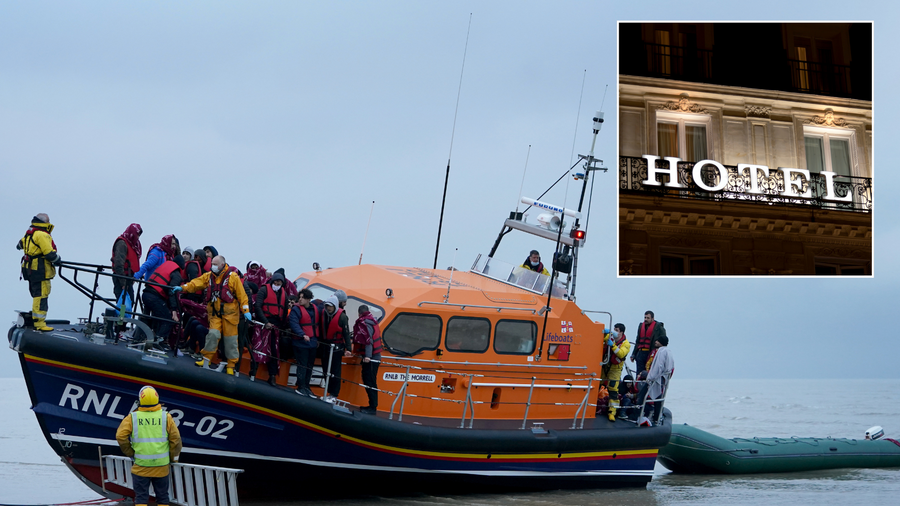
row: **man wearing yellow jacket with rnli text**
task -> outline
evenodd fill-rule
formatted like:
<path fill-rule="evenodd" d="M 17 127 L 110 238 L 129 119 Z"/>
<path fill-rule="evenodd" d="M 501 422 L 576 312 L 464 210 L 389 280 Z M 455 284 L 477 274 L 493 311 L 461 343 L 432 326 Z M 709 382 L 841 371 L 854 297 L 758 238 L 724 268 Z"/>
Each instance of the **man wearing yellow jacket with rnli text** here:
<path fill-rule="evenodd" d="M 33 298 L 32 315 L 35 330 L 47 332 L 52 331 L 52 327 L 47 326 L 45 321 L 48 309 L 48 297 L 50 293 L 51 285 L 50 281 L 56 274 L 55 266 L 61 263 L 55 244 L 50 234 L 54 227 L 51 223 L 47 214 L 40 213 L 33 218 L 31 226 L 17 245 L 17 249 L 23 250 L 22 266 L 22 277 L 28 281 L 30 294 Z"/>
<path fill-rule="evenodd" d="M 175 287 L 175 291 L 183 290 L 188 293 L 198 293 L 207 288 L 207 308 L 209 319 L 209 330 L 204 348 L 201 352 L 204 358 L 195 364 L 201 367 L 207 366 L 217 352 L 219 339 L 224 337 L 225 353 L 227 359 L 226 374 L 234 375 L 234 367 L 239 358 L 238 337 L 238 325 L 241 312 L 248 321 L 252 319 L 249 307 L 249 302 L 240 277 L 235 268 L 228 266 L 223 256 L 219 255 L 213 258 L 210 271 L 179 287 Z"/>
<path fill-rule="evenodd" d="M 171 415 L 162 409 L 157 391 L 152 386 L 144 386 L 139 393 L 139 406 L 137 410 L 125 416 L 120 424 L 116 434 L 116 438 L 122 452 L 134 461 L 131 470 L 135 495 L 134 502 L 135 506 L 146 506 L 149 501 L 149 486 L 153 485 L 156 501 L 159 506 L 167 506 L 169 502 L 169 462 L 177 462 L 182 448 L 182 443 L 179 431 Z"/>
<path fill-rule="evenodd" d="M 625 336 L 625 326 L 621 323 L 615 323 L 613 331 L 609 333 L 606 343 L 609 348 L 609 359 L 607 364 L 603 365 L 601 375 L 601 380 L 608 380 L 609 404 L 609 420 L 615 423 L 615 417 L 619 402 L 618 388 L 625 359 L 627 356 L 631 346 Z"/>

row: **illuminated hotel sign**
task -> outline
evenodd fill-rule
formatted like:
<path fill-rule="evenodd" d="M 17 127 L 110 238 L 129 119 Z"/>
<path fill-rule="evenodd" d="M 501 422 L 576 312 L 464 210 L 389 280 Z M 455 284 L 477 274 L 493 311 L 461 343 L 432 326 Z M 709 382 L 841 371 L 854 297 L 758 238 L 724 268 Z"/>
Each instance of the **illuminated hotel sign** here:
<path fill-rule="evenodd" d="M 730 175 L 742 179 L 747 172 L 749 176 L 749 188 L 736 190 L 743 193 L 758 194 L 766 193 L 760 189 L 760 171 L 763 178 L 770 178 L 770 168 L 764 165 L 746 164 L 738 164 L 736 172 L 713 160 L 703 160 L 694 164 L 692 174 L 694 184 L 701 190 L 712 192 L 722 191 L 728 186 Z M 664 157 L 668 168 L 656 168 L 656 162 L 660 157 L 646 154 L 641 157 L 647 161 L 647 179 L 641 183 L 646 186 L 664 186 L 672 188 L 686 188 L 678 178 L 677 164 L 683 160 L 676 157 Z M 813 198 L 811 184 L 806 184 L 807 190 L 801 194 L 805 182 L 811 182 L 810 171 L 803 169 L 778 167 L 784 178 L 784 188 L 778 195 L 786 197 Z M 850 192 L 841 197 L 836 195 L 834 179 L 836 173 L 829 171 L 823 171 L 819 173 L 825 180 L 826 194 L 824 200 L 839 202 L 851 202 L 853 197 Z M 718 172 L 717 182 L 713 187 L 703 180 L 702 171 L 708 165 Z M 668 182 L 662 183 L 656 179 L 659 174 L 668 175 Z"/>

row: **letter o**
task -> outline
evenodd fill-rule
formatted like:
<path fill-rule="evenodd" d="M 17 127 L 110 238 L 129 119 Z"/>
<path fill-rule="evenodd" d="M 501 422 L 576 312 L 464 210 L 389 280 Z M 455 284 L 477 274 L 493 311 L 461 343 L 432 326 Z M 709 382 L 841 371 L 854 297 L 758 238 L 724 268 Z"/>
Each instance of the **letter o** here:
<path fill-rule="evenodd" d="M 694 164 L 692 175 L 694 183 L 703 190 L 708 191 L 721 191 L 727 186 L 729 177 L 728 171 L 721 163 L 711 160 L 703 160 Z M 720 176 L 720 180 L 719 184 L 713 187 L 708 186 L 702 181 L 701 172 L 702 168 L 708 164 L 713 165 L 719 172 Z"/>

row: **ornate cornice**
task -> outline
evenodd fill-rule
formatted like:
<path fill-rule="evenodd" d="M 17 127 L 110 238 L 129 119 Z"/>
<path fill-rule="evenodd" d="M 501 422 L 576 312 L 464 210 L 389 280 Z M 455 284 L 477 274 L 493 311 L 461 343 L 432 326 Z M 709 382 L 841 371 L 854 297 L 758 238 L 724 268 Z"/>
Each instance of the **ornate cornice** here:
<path fill-rule="evenodd" d="M 770 117 L 771 107 L 759 106 L 754 106 L 746 105 L 744 108 L 747 117 L 768 118 Z"/>
<path fill-rule="evenodd" d="M 849 125 L 845 119 L 841 118 L 835 118 L 833 110 L 827 109 L 825 112 L 824 116 L 815 116 L 804 123 L 810 125 L 832 127 L 848 127 Z"/>
<path fill-rule="evenodd" d="M 698 104 L 690 102 L 687 97 L 681 97 L 677 102 L 673 101 L 666 102 L 665 104 L 657 106 L 657 110 L 666 110 L 680 112 L 703 114 L 709 114 L 708 110 L 703 108 Z"/>

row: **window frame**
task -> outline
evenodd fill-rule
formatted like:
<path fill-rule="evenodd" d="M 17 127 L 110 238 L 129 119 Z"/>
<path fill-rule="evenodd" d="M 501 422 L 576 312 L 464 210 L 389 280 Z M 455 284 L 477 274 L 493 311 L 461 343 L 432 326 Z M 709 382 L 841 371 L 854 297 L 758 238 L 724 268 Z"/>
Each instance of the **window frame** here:
<path fill-rule="evenodd" d="M 495 353 L 505 355 L 530 355 L 534 353 L 538 345 L 538 339 L 539 332 L 537 323 L 531 320 L 527 320 L 510 318 L 508 319 L 502 319 L 495 322 L 494 327 L 494 337 L 492 347 L 491 347 Z M 532 349 L 527 352 L 517 352 L 501 351 L 496 348 L 497 338 L 497 329 L 501 323 L 505 323 L 506 322 L 529 323 L 533 326 L 534 332 L 534 339 Z"/>
<path fill-rule="evenodd" d="M 834 172 L 831 157 L 831 148 L 830 143 L 832 138 L 848 141 L 850 160 L 850 172 L 849 176 L 854 177 L 862 176 L 857 173 L 858 162 L 858 158 L 856 146 L 856 134 L 855 130 L 835 127 L 823 127 L 811 125 L 803 125 L 803 153 L 806 170 L 810 171 L 810 174 L 817 174 L 821 172 L 814 172 L 810 169 L 805 147 L 807 137 L 823 139 L 823 155 L 824 171 L 829 171 Z"/>
<path fill-rule="evenodd" d="M 660 151 L 659 140 L 659 124 L 675 124 L 677 127 L 676 133 L 677 137 L 677 152 L 675 156 L 683 161 L 696 163 L 703 160 L 688 160 L 685 158 L 687 150 L 686 135 L 686 126 L 701 126 L 705 128 L 706 136 L 706 159 L 715 159 L 711 154 L 714 150 L 712 139 L 712 116 L 708 114 L 692 113 L 685 113 L 662 110 L 656 112 L 656 121 L 654 130 L 656 141 L 656 148 L 657 156 L 663 157 Z"/>
<path fill-rule="evenodd" d="M 359 302 L 363 305 L 367 305 L 370 309 L 370 313 L 371 311 L 375 317 L 375 312 L 371 310 L 374 308 L 381 314 L 375 318 L 379 323 L 383 321 L 386 315 L 386 313 L 383 308 L 379 305 L 355 296 L 348 295 L 348 301 L 352 299 Z M 322 283 L 314 283 L 306 282 L 308 283 L 303 287 L 312 291 L 311 287 L 320 286 L 332 292 L 332 293 L 338 290 Z M 348 318 L 352 317 L 354 322 L 358 317 L 358 315 L 353 315 L 351 311 L 347 311 Z"/>
<path fill-rule="evenodd" d="M 490 319 L 482 317 L 458 316 L 453 316 L 448 319 L 444 332 L 443 341 L 444 347 L 447 352 L 458 353 L 477 353 L 484 354 L 491 346 L 493 330 L 493 325 Z M 451 349 L 448 347 L 446 342 L 449 335 L 450 325 L 455 319 L 464 320 L 480 320 L 486 322 L 488 326 L 487 342 L 483 350 L 461 350 Z"/>
<path fill-rule="evenodd" d="M 719 275 L 721 272 L 721 261 L 719 252 L 710 250 L 711 251 L 699 250 L 661 249 L 659 252 L 659 273 L 663 276 L 690 276 Z M 677 258 L 682 259 L 686 271 L 682 274 L 669 274 L 663 273 L 662 264 L 664 257 Z M 690 264 L 691 260 L 706 260 L 712 258 L 714 265 L 714 272 L 710 274 L 697 274 L 690 272 Z"/>
<path fill-rule="evenodd" d="M 438 349 L 443 341 L 444 334 L 445 335 L 443 318 L 440 315 L 432 313 L 406 312 L 402 312 L 396 314 L 385 327 L 382 332 L 382 343 L 392 354 L 403 356 L 414 356 L 426 351 L 433 351 Z M 400 317 L 409 315 L 414 316 L 428 317 L 437 318 L 439 322 L 439 332 L 437 341 L 434 347 L 429 348 L 427 347 L 420 348 L 414 351 L 399 350 L 390 346 L 386 337 L 391 327 Z"/>

